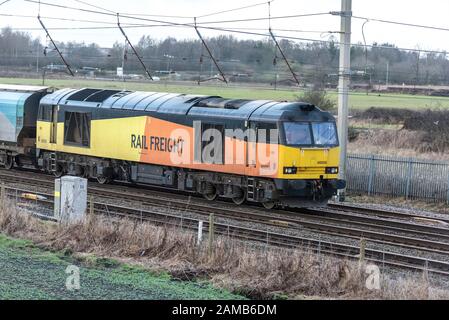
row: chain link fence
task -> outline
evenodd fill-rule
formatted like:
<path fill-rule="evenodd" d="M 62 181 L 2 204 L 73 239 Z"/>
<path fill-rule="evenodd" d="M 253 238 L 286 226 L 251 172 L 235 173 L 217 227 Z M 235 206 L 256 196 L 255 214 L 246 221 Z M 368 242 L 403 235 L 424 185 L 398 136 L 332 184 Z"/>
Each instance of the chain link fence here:
<path fill-rule="evenodd" d="M 449 163 L 435 161 L 374 155 L 350 154 L 348 158 L 347 171 L 348 191 L 353 192 L 371 195 L 381 195 L 403 197 L 406 199 L 419 199 L 437 202 L 445 202 L 449 204 Z"/>

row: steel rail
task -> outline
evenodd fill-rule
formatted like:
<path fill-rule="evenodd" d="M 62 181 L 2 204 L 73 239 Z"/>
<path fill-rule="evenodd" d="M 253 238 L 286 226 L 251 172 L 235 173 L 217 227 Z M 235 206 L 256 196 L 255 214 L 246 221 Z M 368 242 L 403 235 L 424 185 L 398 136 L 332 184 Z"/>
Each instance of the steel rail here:
<path fill-rule="evenodd" d="M 123 187 L 119 190 L 112 190 L 114 186 L 102 187 L 95 187 L 89 186 L 89 192 L 97 196 L 114 199 L 118 198 L 143 205 L 152 206 L 157 205 L 182 210 L 201 215 L 209 215 L 212 210 L 218 217 L 234 219 L 255 223 L 262 223 L 269 226 L 281 227 L 293 229 L 308 229 L 331 235 L 356 239 L 362 237 L 375 242 L 396 245 L 405 245 L 410 248 L 445 254 L 449 252 L 448 234 L 449 230 L 426 225 L 414 224 L 405 222 L 385 220 L 374 217 L 362 217 L 339 213 L 332 213 L 314 209 L 305 212 L 299 217 L 297 212 L 290 212 L 276 211 L 279 216 L 275 216 L 270 212 L 243 212 L 241 208 L 234 208 L 214 207 L 209 203 L 195 200 L 187 203 L 185 197 L 177 199 L 171 198 L 172 194 L 168 196 L 165 192 L 165 197 L 155 196 L 153 191 L 151 194 L 146 193 L 138 194 L 135 190 L 125 191 Z M 392 234 L 384 231 L 412 233 L 414 237 Z M 359 228 L 334 225 L 328 222 L 350 224 Z M 30 179 L 34 184 L 42 186 L 42 179 Z M 439 241 L 425 239 L 421 237 L 433 237 Z M 345 218 L 344 222 L 336 218 L 340 216 Z M 15 175 L 8 178 L 23 179 Z M 381 229 L 381 232 L 372 230 L 374 228 Z M 325 216 L 317 216 L 324 213 Z M 46 182 L 53 183 L 48 180 Z"/>

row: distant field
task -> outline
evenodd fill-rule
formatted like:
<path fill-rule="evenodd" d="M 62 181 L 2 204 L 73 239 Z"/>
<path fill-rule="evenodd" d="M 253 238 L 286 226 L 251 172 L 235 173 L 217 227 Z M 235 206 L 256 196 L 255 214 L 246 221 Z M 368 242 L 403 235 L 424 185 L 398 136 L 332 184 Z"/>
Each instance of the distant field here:
<path fill-rule="evenodd" d="M 72 299 L 79 300 L 89 299 L 134 300 L 168 300 L 179 299 L 183 300 L 236 299 L 242 299 L 242 297 L 214 288 L 210 284 L 203 282 L 188 282 L 174 281 L 167 275 L 156 275 L 140 268 L 123 265 L 109 259 L 90 259 L 88 265 L 75 261 L 71 258 L 55 253 L 44 251 L 35 247 L 28 241 L 10 239 L 0 234 L 0 300 L 48 300 Z M 65 286 L 67 277 L 66 268 L 73 263 L 80 268 L 80 290 L 74 291 L 68 291 Z"/>
<path fill-rule="evenodd" d="M 301 90 L 285 89 L 274 90 L 270 88 L 252 88 L 243 86 L 233 85 L 228 86 L 224 85 L 213 86 L 210 84 L 199 86 L 192 83 L 180 84 L 164 84 L 164 82 L 151 83 L 145 82 L 140 83 L 134 82 L 121 82 L 78 79 L 68 80 L 58 80 L 50 79 L 46 81 L 46 85 L 58 88 L 70 87 L 74 88 L 91 87 L 115 89 L 123 89 L 145 91 L 170 92 L 191 94 L 212 95 L 222 96 L 227 98 L 244 99 L 254 99 L 284 101 L 295 101 Z M 449 108 L 449 98 L 423 96 L 415 95 L 389 94 L 382 95 L 361 93 L 352 93 L 350 97 L 350 104 L 352 109 L 366 109 L 372 107 L 397 108 L 421 109 L 432 108 Z M 0 83 L 7 84 L 41 85 L 43 80 L 36 79 L 0 78 Z M 330 92 L 331 97 L 337 100 L 337 93 Z"/>

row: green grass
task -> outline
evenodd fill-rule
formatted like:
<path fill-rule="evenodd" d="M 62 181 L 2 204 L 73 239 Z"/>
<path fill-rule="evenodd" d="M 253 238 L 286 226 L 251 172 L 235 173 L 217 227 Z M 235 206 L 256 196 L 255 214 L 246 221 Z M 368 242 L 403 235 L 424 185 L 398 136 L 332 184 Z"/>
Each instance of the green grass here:
<path fill-rule="evenodd" d="M 186 282 L 174 281 L 169 275 L 152 273 L 142 268 L 123 264 L 110 259 L 90 257 L 86 259 L 78 260 L 67 254 L 50 252 L 37 248 L 27 241 L 13 239 L 0 235 L 0 300 L 17 299 L 33 300 L 86 299 L 117 299 L 132 300 L 136 299 L 155 300 L 190 299 L 242 299 L 242 297 L 214 288 L 207 282 Z M 70 265 L 77 265 L 80 269 L 80 291 L 68 291 L 65 286 L 67 275 L 64 270 Z"/>
<path fill-rule="evenodd" d="M 393 130 L 397 131 L 402 129 L 404 125 L 398 124 L 381 124 L 365 122 L 357 122 L 351 124 L 351 127 L 357 129 L 378 129 L 389 130 Z"/>
<path fill-rule="evenodd" d="M 421 95 L 393 94 L 383 94 L 379 95 L 374 93 L 367 94 L 365 93 L 355 92 L 350 94 L 350 106 L 354 109 L 367 109 L 371 107 L 390 108 L 400 108 L 417 110 L 418 109 L 424 109 L 449 108 L 449 98 L 443 97 L 433 97 Z M 337 100 L 337 93 L 332 92 L 329 94 Z"/>
<path fill-rule="evenodd" d="M 163 82 L 152 83 L 122 82 L 90 80 L 80 79 L 61 80 L 47 79 L 46 85 L 58 88 L 70 87 L 75 88 L 90 87 L 147 91 L 183 93 L 189 94 L 216 95 L 228 98 L 243 99 L 252 99 L 284 101 L 295 101 L 301 90 L 287 89 L 274 90 L 270 88 L 252 88 L 233 84 L 229 86 L 223 85 L 219 85 L 213 86 L 210 84 L 198 86 L 191 83 L 181 84 L 166 84 Z M 368 94 L 360 93 L 351 93 L 350 100 L 351 109 L 366 109 L 372 107 L 397 108 L 419 109 L 434 108 L 449 108 L 449 98 L 414 95 L 392 94 L 387 94 L 379 95 L 372 93 Z M 0 78 L 0 83 L 7 84 L 38 85 L 42 85 L 42 79 Z M 337 99 L 337 92 L 330 92 L 330 96 L 335 100 Z"/>

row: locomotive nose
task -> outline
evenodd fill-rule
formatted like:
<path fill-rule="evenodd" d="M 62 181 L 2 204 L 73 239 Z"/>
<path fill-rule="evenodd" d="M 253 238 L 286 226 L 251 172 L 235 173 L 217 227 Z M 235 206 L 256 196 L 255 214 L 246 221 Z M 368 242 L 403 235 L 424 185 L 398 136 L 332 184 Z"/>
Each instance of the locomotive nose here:
<path fill-rule="evenodd" d="M 299 161 L 301 163 L 305 165 L 303 166 L 314 167 L 324 167 L 328 166 L 329 162 L 329 149 L 302 149 L 300 154 Z"/>

